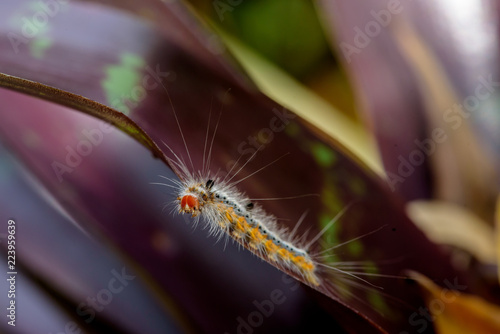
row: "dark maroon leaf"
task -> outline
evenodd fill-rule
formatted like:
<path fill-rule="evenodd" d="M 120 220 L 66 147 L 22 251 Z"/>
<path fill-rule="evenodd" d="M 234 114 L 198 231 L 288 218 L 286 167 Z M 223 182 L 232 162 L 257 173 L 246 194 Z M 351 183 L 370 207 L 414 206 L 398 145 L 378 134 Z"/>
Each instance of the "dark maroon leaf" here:
<path fill-rule="evenodd" d="M 166 328 L 170 332 L 176 331 L 181 322 L 180 318 L 175 319 L 175 305 L 169 310 L 162 307 L 149 291 L 130 263 L 126 263 L 114 254 L 107 241 L 101 237 L 92 238 L 88 234 L 82 233 L 82 227 L 60 207 L 54 204 L 54 200 L 30 173 L 9 154 L 4 147 L 0 147 L 0 199 L 0 219 L 5 229 L 0 235 L 0 245 L 7 260 L 7 221 L 11 220 L 15 221 L 15 250 L 16 270 L 3 270 L 3 272 L 15 271 L 15 298 L 7 299 L 7 295 L 3 296 L 3 301 L 15 300 L 16 304 L 16 333 L 56 333 L 81 330 L 86 331 L 103 331 L 107 329 L 120 329 L 125 333 L 142 333 L 145 329 L 150 333 L 164 333 Z M 3 279 L 2 291 L 9 291 L 7 281 Z M 32 145 L 36 143 L 36 132 L 31 132 Z M 93 308 L 89 298 L 93 299 L 97 309 Z M 61 305 L 61 296 L 65 304 Z M 123 283 L 117 277 L 123 278 Z"/>
<path fill-rule="evenodd" d="M 71 172 L 63 174 L 61 183 L 52 167 L 54 161 L 65 163 L 65 158 L 69 151 L 60 143 L 76 149 L 87 138 L 83 133 L 101 128 L 102 122 L 85 116 L 76 114 L 58 106 L 28 98 L 15 93 L 3 91 L 2 99 L 8 97 L 9 106 L 17 110 L 14 117 L 24 121 L 17 123 L 8 117 L 3 118 L 2 131 L 12 138 L 19 134 L 27 134 L 39 144 L 25 146 L 24 140 L 9 143 L 49 189 L 84 229 L 98 235 L 102 235 L 131 259 L 134 265 L 144 269 L 146 274 L 140 272 L 166 306 L 180 318 L 179 322 L 183 327 L 205 332 L 236 331 L 238 317 L 246 317 L 255 310 L 254 302 L 269 300 L 271 292 L 276 289 L 282 291 L 287 301 L 273 312 L 273 317 L 262 324 L 261 329 L 278 328 L 301 331 L 315 322 L 323 326 L 332 320 L 318 305 L 305 298 L 303 290 L 297 288 L 297 283 L 246 252 L 238 252 L 236 245 L 220 243 L 214 246 L 214 240 L 206 238 L 206 231 L 194 230 L 182 216 L 172 217 L 162 210 L 165 204 L 173 200 L 171 194 L 165 196 L 162 188 L 150 184 L 158 174 L 174 176 L 160 161 L 153 159 L 147 150 L 132 141 L 120 132 L 103 133 L 103 139 Z M 54 284 L 59 285 L 60 276 L 51 276 Z M 81 270 L 89 270 L 93 265 L 84 265 Z M 108 270 L 99 270 L 107 278 Z M 43 245 L 43 239 L 37 243 Z"/>
<path fill-rule="evenodd" d="M 222 111 L 211 162 L 212 171 L 228 172 L 231 161 L 242 155 L 243 162 L 255 152 L 255 140 L 265 147 L 242 171 L 238 178 L 248 175 L 285 154 L 283 158 L 237 186 L 254 198 L 270 198 L 316 194 L 320 195 L 291 200 L 263 201 L 262 205 L 269 212 L 284 220 L 279 223 L 291 229 L 305 210 L 310 212 L 299 230 L 300 235 L 310 228 L 310 239 L 340 211 L 352 202 L 352 207 L 315 245 L 316 249 L 326 249 L 371 232 L 378 232 L 346 244 L 335 251 L 334 260 L 369 262 L 363 269 L 386 275 L 403 275 L 406 269 L 416 270 L 444 284 L 445 280 L 459 279 L 473 290 L 464 273 L 453 268 L 446 256 L 417 230 L 405 215 L 401 204 L 382 181 L 370 173 L 335 142 L 245 83 L 245 77 L 229 65 L 225 55 L 211 52 L 208 34 L 198 27 L 180 4 L 149 7 L 154 17 L 166 11 L 166 21 L 142 21 L 109 8 L 75 2 L 50 21 L 49 45 L 41 55 L 23 47 L 17 54 L 0 55 L 0 71 L 66 90 L 102 103 L 121 111 L 145 131 L 166 154 L 171 154 L 161 143 L 165 142 L 178 154 L 188 160 L 173 111 L 175 107 L 196 170 L 201 168 L 205 138 L 210 112 L 214 121 Z M 180 303 L 201 329 L 226 330 L 231 323 L 235 328 L 237 316 L 251 312 L 252 303 L 239 303 L 240 309 L 233 306 L 235 300 L 256 298 L 252 292 L 259 291 L 267 299 L 270 281 L 285 289 L 286 285 L 270 267 L 243 254 L 232 268 L 218 248 L 197 248 L 199 243 L 213 242 L 203 239 L 176 243 L 176 257 L 170 257 L 156 248 L 156 242 L 169 245 L 172 239 L 159 231 L 174 229 L 184 219 L 162 216 L 168 224 L 162 226 L 139 186 L 159 179 L 149 172 L 149 181 L 126 172 L 130 165 L 145 174 L 148 170 L 144 151 L 117 143 L 112 139 L 103 141 L 99 148 L 109 146 L 105 152 L 93 151 L 91 156 L 73 167 L 66 161 L 71 171 L 55 173 L 54 161 L 63 162 L 69 155 L 68 147 L 75 148 L 85 140 L 74 137 L 83 131 L 80 126 L 92 122 L 87 118 L 76 127 L 70 111 L 38 102 L 34 109 L 26 98 L 2 90 L 0 97 L 4 102 L 0 110 L 0 133 L 12 148 L 64 206 L 74 211 L 87 228 L 97 227 L 145 269 L 165 291 Z M 407 322 L 411 314 L 423 304 L 416 287 L 401 279 L 374 278 L 369 280 L 385 290 L 341 286 L 341 274 L 325 271 L 320 274 L 324 283 L 318 290 L 368 320 L 373 326 L 391 332 L 417 329 Z M 338 320 L 351 330 L 365 328 L 366 323 L 352 321 L 356 316 L 332 301 L 323 300 L 326 309 L 335 309 L 337 316 L 349 314 Z M 198 278 L 200 269 L 217 265 L 216 276 L 205 275 Z M 250 271 L 235 270 L 245 266 L 247 262 L 259 267 L 249 280 Z M 297 319 L 291 304 L 287 304 L 287 319 Z M 166 34 L 161 24 L 175 30 L 176 38 Z M 10 16 L 17 10 L 11 1 L 5 15 Z M 29 132 L 40 138 L 32 145 Z M 178 40 L 187 40 L 199 45 L 184 45 Z M 221 304 L 218 308 L 210 307 L 215 299 Z M 11 44 L 8 40 L 1 40 L 5 48 Z M 93 25 L 85 24 L 92 14 Z M 24 15 L 34 15 L 25 8 Z M 265 322 L 271 329 L 274 322 Z M 290 329 L 294 324 L 285 322 Z"/>

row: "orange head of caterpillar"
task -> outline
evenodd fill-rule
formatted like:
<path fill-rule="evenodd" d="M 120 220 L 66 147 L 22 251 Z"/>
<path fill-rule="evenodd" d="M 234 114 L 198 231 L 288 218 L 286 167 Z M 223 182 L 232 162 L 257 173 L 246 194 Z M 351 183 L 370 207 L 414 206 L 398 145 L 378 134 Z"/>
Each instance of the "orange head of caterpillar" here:
<path fill-rule="evenodd" d="M 180 212 L 192 214 L 194 218 L 196 216 L 200 213 L 200 204 L 197 196 L 196 196 L 192 194 L 187 194 L 180 197 L 177 199 L 180 200 Z"/>
<path fill-rule="evenodd" d="M 204 187 L 201 183 L 192 186 L 188 188 L 186 192 L 180 195 L 177 199 L 179 202 L 179 212 L 191 214 L 193 218 L 197 216 L 201 213 L 202 208 L 205 204 L 213 196 L 210 191 L 213 185 L 214 185 L 214 181 L 208 180 Z"/>

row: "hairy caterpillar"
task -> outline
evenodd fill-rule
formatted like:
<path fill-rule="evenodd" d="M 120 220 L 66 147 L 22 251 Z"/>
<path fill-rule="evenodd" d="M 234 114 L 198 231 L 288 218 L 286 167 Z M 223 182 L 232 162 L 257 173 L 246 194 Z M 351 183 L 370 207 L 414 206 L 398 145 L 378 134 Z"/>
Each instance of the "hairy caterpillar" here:
<path fill-rule="evenodd" d="M 153 183 L 167 186 L 175 190 L 175 200 L 172 204 L 177 213 L 190 214 L 196 226 L 200 220 L 207 226 L 210 234 L 221 238 L 225 236 L 231 238 L 261 258 L 273 264 L 279 268 L 300 278 L 311 286 L 320 290 L 343 289 L 342 286 L 332 287 L 331 277 L 325 280 L 323 272 L 327 271 L 341 275 L 336 278 L 344 282 L 354 279 L 376 288 L 380 288 L 359 276 L 385 276 L 358 271 L 365 265 L 351 261 L 333 263 L 328 259 L 333 249 L 378 231 L 385 226 L 333 247 L 324 247 L 323 251 L 317 251 L 316 243 L 349 207 L 349 205 L 342 210 L 315 236 L 304 243 L 305 236 L 294 236 L 305 217 L 304 213 L 291 232 L 279 226 L 275 217 L 267 213 L 256 203 L 237 189 L 237 184 L 272 164 L 276 160 L 245 177 L 236 181 L 231 182 L 255 156 L 260 151 L 258 150 L 236 171 L 232 171 L 238 164 L 234 164 L 225 177 L 220 177 L 215 173 L 210 173 L 210 163 L 214 141 L 219 124 L 221 113 L 210 140 L 210 114 L 208 120 L 203 155 L 203 165 L 200 172 L 195 170 L 184 135 L 168 92 L 165 88 L 190 165 L 165 143 L 173 158 L 167 157 L 179 179 L 166 179 L 171 183 Z M 296 198 L 311 195 L 303 195 L 288 198 Z"/>
<path fill-rule="evenodd" d="M 288 269 L 300 275 L 313 286 L 319 286 L 319 279 L 316 274 L 316 265 L 305 249 L 295 246 L 276 226 L 274 217 L 267 214 L 258 206 L 249 200 L 234 187 L 222 180 L 215 180 L 209 179 L 204 183 L 205 178 L 198 178 L 190 177 L 179 184 L 179 193 L 177 197 L 180 212 L 190 214 L 195 218 L 203 217 L 209 226 L 211 234 L 219 235 L 226 234 L 232 237 L 250 249 L 259 256 L 276 264 L 280 267 Z"/>
<path fill-rule="evenodd" d="M 304 214 L 291 232 L 278 227 L 275 217 L 267 213 L 258 205 L 237 189 L 236 184 L 244 180 L 230 182 L 245 166 L 254 156 L 250 157 L 244 165 L 230 177 L 232 169 L 223 180 L 215 175 L 210 175 L 209 169 L 211 152 L 211 147 L 206 162 L 204 157 L 203 172 L 192 173 L 185 162 L 164 142 L 176 160 L 167 157 L 181 180 L 167 179 L 173 184 L 154 183 L 174 188 L 176 192 L 174 207 L 178 213 L 190 214 L 194 220 L 196 226 L 201 219 L 208 226 L 209 234 L 217 236 L 219 239 L 225 235 L 232 238 L 261 258 L 274 264 L 280 268 L 294 273 L 301 277 L 312 286 L 318 287 L 321 281 L 318 275 L 318 265 L 324 265 L 315 260 L 308 250 L 347 208 L 343 210 L 333 219 L 330 224 L 305 246 L 298 246 L 299 238 L 294 237 L 295 232 L 304 218 Z M 184 141 L 189 160 L 191 160 L 187 146 Z M 365 280 L 345 272 L 350 276 Z M 261 169 L 244 178 L 250 177 Z M 179 126 L 182 138 L 182 131 Z M 206 140 L 208 139 L 208 130 Z"/>

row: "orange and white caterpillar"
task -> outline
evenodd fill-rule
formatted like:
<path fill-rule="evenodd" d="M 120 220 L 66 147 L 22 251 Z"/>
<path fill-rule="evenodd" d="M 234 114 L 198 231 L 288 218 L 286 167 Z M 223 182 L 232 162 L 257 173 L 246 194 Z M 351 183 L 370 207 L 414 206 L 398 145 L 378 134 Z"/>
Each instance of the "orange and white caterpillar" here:
<path fill-rule="evenodd" d="M 200 216 L 208 226 L 210 233 L 220 236 L 225 233 L 239 242 L 262 258 L 266 259 L 301 276 L 313 286 L 318 286 L 320 281 L 316 273 L 316 267 L 315 263 L 306 250 L 295 246 L 292 240 L 288 240 L 286 232 L 277 228 L 274 217 L 267 214 L 260 207 L 249 200 L 234 187 L 223 180 L 189 177 L 184 181 L 178 182 L 178 193 L 177 197 L 179 212 L 190 214 L 198 220 Z"/>
<path fill-rule="evenodd" d="M 209 228 L 210 233 L 221 237 L 225 234 L 251 250 L 260 257 L 274 263 L 279 267 L 290 270 L 303 277 L 307 282 L 316 287 L 321 284 L 316 272 L 317 267 L 305 249 L 295 246 L 291 238 L 292 233 L 286 238 L 286 231 L 278 229 L 275 218 L 267 213 L 261 208 L 249 200 L 245 195 L 238 191 L 234 185 L 243 180 L 231 183 L 231 179 L 237 175 L 249 161 L 253 159 L 258 150 L 248 159 L 246 163 L 227 180 L 216 177 L 209 177 L 210 161 L 213 143 L 218 126 L 218 121 L 215 127 L 207 157 L 205 157 L 210 126 L 210 116 L 205 141 L 202 173 L 195 174 L 190 172 L 185 162 L 165 143 L 165 145 L 176 159 L 167 157 L 180 180 L 167 179 L 175 185 L 166 185 L 177 189 L 176 204 L 179 213 L 191 214 L 197 223 L 201 217 Z M 185 138 L 167 88 L 162 84 L 168 97 L 187 154 L 193 170 L 195 170 Z M 232 173 L 232 168 L 228 174 Z"/>
<path fill-rule="evenodd" d="M 294 236 L 299 226 L 305 218 L 305 212 L 291 231 L 285 228 L 280 228 L 275 217 L 265 212 L 260 206 L 236 188 L 237 184 L 257 173 L 260 169 L 236 181 L 231 182 L 254 156 L 241 166 L 239 170 L 231 174 L 231 169 L 225 179 L 209 172 L 209 158 L 203 160 L 202 172 L 191 172 L 184 160 L 180 158 L 169 148 L 175 159 L 168 158 L 179 179 L 163 177 L 171 183 L 154 183 L 174 188 L 175 199 L 171 204 L 176 212 L 191 215 L 196 226 L 202 220 L 211 235 L 221 238 L 225 236 L 233 239 L 256 255 L 288 273 L 293 274 L 312 287 L 330 296 L 334 295 L 336 299 L 347 298 L 368 306 L 367 302 L 351 291 L 350 287 L 366 291 L 374 289 L 380 291 L 382 288 L 363 278 L 363 276 L 397 278 L 403 277 L 372 273 L 373 265 L 370 261 L 365 262 L 351 261 L 331 261 L 332 250 L 382 230 L 387 225 L 331 247 L 318 247 L 319 240 L 351 206 L 351 203 L 345 207 L 312 238 Z M 285 199 L 302 197 L 311 195 L 294 196 Z M 189 151 L 186 149 L 189 159 Z"/>
<path fill-rule="evenodd" d="M 209 229 L 209 233 L 220 238 L 224 236 L 230 237 L 261 258 L 270 262 L 280 268 L 301 278 L 311 286 L 317 288 L 325 284 L 329 289 L 331 285 L 328 279 L 323 283 L 325 270 L 337 275 L 339 280 L 345 281 L 355 279 L 372 287 L 379 288 L 359 276 L 385 276 L 355 271 L 363 268 L 363 264 L 349 261 L 333 263 L 328 259 L 331 255 L 332 250 L 378 231 L 385 226 L 376 230 L 330 248 L 314 252 L 310 249 L 351 205 L 344 208 L 314 237 L 305 244 L 301 241 L 304 237 L 298 238 L 294 235 L 305 216 L 304 214 L 291 232 L 284 228 L 280 228 L 276 222 L 276 218 L 266 212 L 243 193 L 236 188 L 237 184 L 270 165 L 269 164 L 237 181 L 231 182 L 254 157 L 258 153 L 259 149 L 235 172 L 233 172 L 234 165 L 225 178 L 220 177 L 210 172 L 210 163 L 213 145 L 219 122 L 217 124 L 209 142 L 210 116 L 208 122 L 203 155 L 203 165 L 201 171 L 195 172 L 195 168 L 190 155 L 188 147 L 173 105 L 170 100 L 172 108 L 191 168 L 164 142 L 174 158 L 166 157 L 179 178 L 179 180 L 164 177 L 172 184 L 158 183 L 152 183 L 172 187 L 176 193 L 174 205 L 175 209 L 178 213 L 190 214 L 194 219 L 195 224 L 202 220 Z M 311 195 L 303 195 L 289 198 L 296 198 Z"/>

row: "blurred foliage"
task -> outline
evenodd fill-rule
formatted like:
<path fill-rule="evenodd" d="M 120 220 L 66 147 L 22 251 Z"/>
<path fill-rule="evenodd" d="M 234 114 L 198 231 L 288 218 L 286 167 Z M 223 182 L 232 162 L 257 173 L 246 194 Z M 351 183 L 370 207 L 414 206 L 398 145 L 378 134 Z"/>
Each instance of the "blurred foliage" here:
<path fill-rule="evenodd" d="M 315 327 L 354 332 L 496 333 L 499 329 L 499 188 L 499 106 L 499 1 L 448 3 L 444 1 L 403 1 L 390 10 L 392 3 L 321 0 L 189 0 L 199 15 L 193 15 L 182 1 L 89 0 L 64 3 L 7 0 L 0 4 L 1 51 L 0 56 L 0 195 L 0 218 L 5 221 L 15 215 L 24 237 L 18 260 L 23 284 L 20 313 L 33 315 L 17 332 L 48 331 L 74 321 L 87 332 L 158 333 L 165 331 L 219 332 L 235 327 L 241 317 L 254 311 L 252 300 L 269 298 L 270 286 L 286 292 L 289 301 L 258 329 L 264 331 L 314 331 Z M 193 233 L 183 217 L 168 215 L 161 210 L 172 198 L 149 184 L 157 174 L 177 178 L 165 165 L 166 144 L 181 156 L 188 145 L 197 169 L 204 157 L 203 143 L 213 121 L 211 111 L 224 110 L 215 141 L 211 168 L 224 170 L 253 134 L 256 138 L 286 108 L 293 111 L 285 131 L 266 136 L 272 141 L 242 173 L 260 172 L 237 187 L 255 198 L 274 198 L 290 194 L 321 194 L 296 201 L 262 201 L 266 211 L 281 218 L 278 225 L 291 229 L 303 212 L 309 212 L 298 234 L 325 229 L 325 234 L 313 244 L 330 258 L 321 264 L 339 264 L 369 279 L 348 281 L 354 277 L 321 270 L 322 284 L 315 291 L 305 284 L 292 291 L 289 285 L 298 283 L 233 245 L 214 244 L 201 230 Z M 110 273 L 121 267 L 134 275 L 134 283 L 89 324 L 75 310 L 86 297 L 96 295 L 108 284 Z M 64 173 L 64 182 L 54 176 L 53 164 L 86 141 L 94 152 Z M 286 152 L 294 159 L 260 171 L 262 161 L 272 161 Z M 330 226 L 331 218 L 350 203 L 356 203 L 336 224 Z M 106 132 L 96 118 L 108 121 L 123 132 Z M 464 107 L 480 90 L 482 97 L 469 113 Z M 347 56 L 339 45 L 357 46 L 357 52 Z M 182 124 L 188 143 L 181 142 L 178 124 Z M 35 32 L 36 19 L 48 18 Z M 414 281 L 402 279 L 411 270 Z M 10 331 L 3 322 L 0 329 Z"/>
<path fill-rule="evenodd" d="M 227 32 L 300 81 L 347 116 L 357 121 L 354 98 L 347 76 L 332 52 L 314 2 L 310 0 L 269 0 L 235 1 L 189 0 L 196 9 Z"/>

